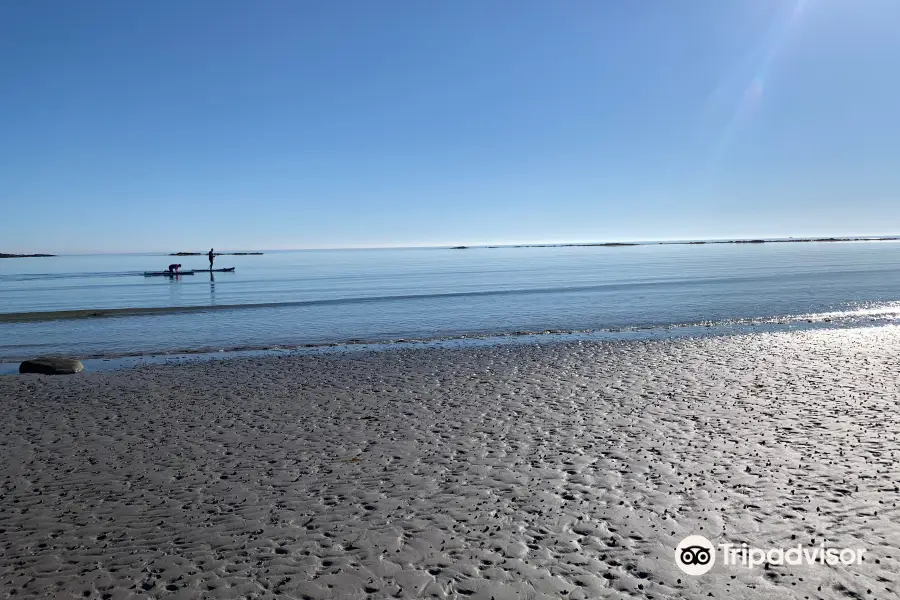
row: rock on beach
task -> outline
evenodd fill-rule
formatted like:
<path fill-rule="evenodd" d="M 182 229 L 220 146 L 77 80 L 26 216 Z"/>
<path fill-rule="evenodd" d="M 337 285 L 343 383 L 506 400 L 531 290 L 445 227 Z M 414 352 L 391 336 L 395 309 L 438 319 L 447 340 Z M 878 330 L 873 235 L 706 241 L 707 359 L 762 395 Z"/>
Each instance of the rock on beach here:
<path fill-rule="evenodd" d="M 32 373 L 54 375 L 80 373 L 84 368 L 82 362 L 76 359 L 61 357 L 40 357 L 24 361 L 20 364 L 19 371 L 20 374 Z"/>

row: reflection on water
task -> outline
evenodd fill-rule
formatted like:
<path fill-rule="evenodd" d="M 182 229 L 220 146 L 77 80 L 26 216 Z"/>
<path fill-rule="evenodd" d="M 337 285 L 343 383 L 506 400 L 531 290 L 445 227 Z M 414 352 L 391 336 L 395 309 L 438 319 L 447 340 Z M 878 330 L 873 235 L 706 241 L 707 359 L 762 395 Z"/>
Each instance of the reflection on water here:
<path fill-rule="evenodd" d="M 169 298 L 169 304 L 173 306 L 179 305 L 182 301 L 182 297 L 183 297 L 181 284 L 183 276 L 177 275 L 173 277 L 165 277 L 164 279 L 168 280 Z"/>

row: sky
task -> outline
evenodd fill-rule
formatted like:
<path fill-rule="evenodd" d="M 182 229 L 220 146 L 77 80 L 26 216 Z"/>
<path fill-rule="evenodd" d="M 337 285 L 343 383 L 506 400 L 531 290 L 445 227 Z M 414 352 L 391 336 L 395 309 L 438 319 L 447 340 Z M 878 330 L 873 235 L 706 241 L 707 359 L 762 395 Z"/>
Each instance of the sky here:
<path fill-rule="evenodd" d="M 900 5 L 896 0 L 607 0 L 378 0 L 144 0 L 0 2 L 0 251 L 56 253 L 395 246 L 897 234 L 900 230 Z"/>

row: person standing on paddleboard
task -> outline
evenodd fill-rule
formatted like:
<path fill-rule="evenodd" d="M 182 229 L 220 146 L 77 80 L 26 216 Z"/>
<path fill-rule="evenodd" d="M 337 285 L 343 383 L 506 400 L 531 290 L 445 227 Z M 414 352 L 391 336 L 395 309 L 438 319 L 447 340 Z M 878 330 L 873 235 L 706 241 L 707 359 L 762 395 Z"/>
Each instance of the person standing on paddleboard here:
<path fill-rule="evenodd" d="M 213 247 L 211 248 L 208 254 L 209 261 L 210 267 L 209 267 L 211 272 L 213 268 L 214 256 L 215 256 Z"/>

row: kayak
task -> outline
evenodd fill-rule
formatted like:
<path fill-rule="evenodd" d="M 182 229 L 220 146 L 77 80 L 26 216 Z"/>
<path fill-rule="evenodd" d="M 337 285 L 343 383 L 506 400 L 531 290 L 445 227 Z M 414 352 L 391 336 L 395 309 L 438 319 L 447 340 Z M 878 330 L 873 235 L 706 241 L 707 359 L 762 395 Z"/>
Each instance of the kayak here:
<path fill-rule="evenodd" d="M 173 277 L 181 275 L 192 275 L 195 273 L 192 269 L 191 271 L 185 271 L 173 272 L 165 271 L 145 272 L 143 276 L 166 276 Z"/>

